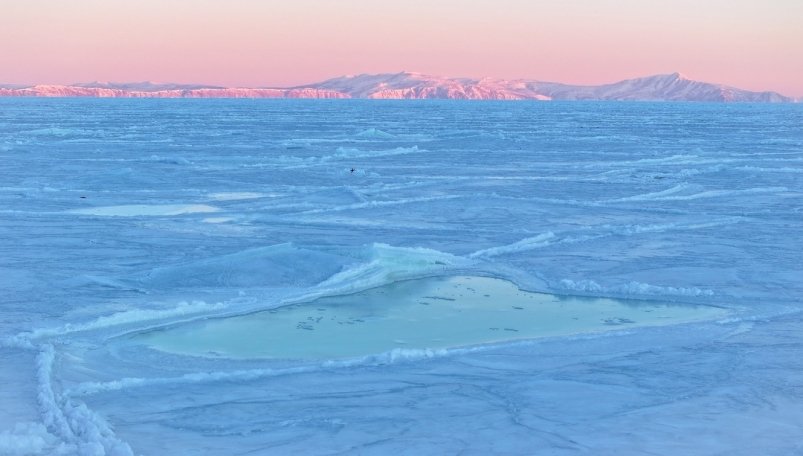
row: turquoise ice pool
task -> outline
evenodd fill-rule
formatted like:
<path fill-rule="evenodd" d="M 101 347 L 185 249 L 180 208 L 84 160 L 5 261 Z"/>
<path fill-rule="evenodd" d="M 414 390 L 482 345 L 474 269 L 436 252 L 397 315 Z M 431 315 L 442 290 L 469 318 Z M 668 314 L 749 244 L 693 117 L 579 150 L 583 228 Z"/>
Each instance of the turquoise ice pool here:
<path fill-rule="evenodd" d="M 135 340 L 158 350 L 187 355 L 239 358 L 321 359 L 370 355 L 398 348 L 447 348 L 542 337 L 567 335 L 643 326 L 657 326 L 717 318 L 727 314 L 722 308 L 662 302 L 564 296 L 523 291 L 507 280 L 475 276 L 450 276 L 398 282 L 353 294 L 327 297 L 308 302 L 240 316 L 199 321 L 136 335 Z"/>

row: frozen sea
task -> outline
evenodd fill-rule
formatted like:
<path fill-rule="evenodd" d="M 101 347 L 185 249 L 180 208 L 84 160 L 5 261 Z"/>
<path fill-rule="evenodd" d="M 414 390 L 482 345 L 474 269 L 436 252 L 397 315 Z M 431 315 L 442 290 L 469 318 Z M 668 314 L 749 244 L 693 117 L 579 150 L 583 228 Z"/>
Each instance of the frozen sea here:
<path fill-rule="evenodd" d="M 803 445 L 803 105 L 407 101 L 0 99 L 0 455 L 181 455 L 344 454 L 489 455 L 801 455 Z M 460 314 L 463 293 L 480 306 L 486 297 L 506 313 Z M 570 329 L 560 332 L 519 331 L 547 313 Z M 646 315 L 651 311 L 702 311 L 697 317 L 646 324 Z M 319 352 L 311 353 L 297 334 L 316 334 Z M 420 308 L 381 297 L 416 296 Z M 532 295 L 552 304 L 531 313 Z M 299 325 L 281 329 L 276 316 Z M 323 320 L 335 308 L 347 316 Z M 505 293 L 521 299 L 507 308 Z M 393 337 L 374 346 L 376 334 Z M 481 293 L 472 283 L 496 289 Z"/>

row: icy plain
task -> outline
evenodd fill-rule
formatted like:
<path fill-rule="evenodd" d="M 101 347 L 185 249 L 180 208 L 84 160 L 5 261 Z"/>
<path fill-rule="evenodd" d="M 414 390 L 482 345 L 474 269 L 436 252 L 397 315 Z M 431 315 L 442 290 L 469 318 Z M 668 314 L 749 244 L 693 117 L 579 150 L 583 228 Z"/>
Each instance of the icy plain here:
<path fill-rule="evenodd" d="M 0 99 L 0 454 L 163 455 L 302 454 L 803 455 L 803 137 L 802 105 L 309 100 L 172 100 Z M 727 316 L 660 326 L 635 326 L 623 317 L 605 331 L 436 348 L 398 348 L 366 355 L 314 359 L 195 356 L 118 342 L 166 328 L 178 328 L 415 281 L 467 276 L 505 279 L 525 291 L 594 298 L 653 300 L 721 309 Z"/>

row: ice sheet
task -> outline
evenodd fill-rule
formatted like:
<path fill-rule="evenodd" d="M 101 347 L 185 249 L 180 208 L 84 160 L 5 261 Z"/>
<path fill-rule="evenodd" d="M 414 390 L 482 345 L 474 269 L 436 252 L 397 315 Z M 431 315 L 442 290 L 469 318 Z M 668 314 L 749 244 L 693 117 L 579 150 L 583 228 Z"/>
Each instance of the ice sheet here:
<path fill-rule="evenodd" d="M 723 318 L 727 312 L 717 307 L 681 305 L 644 301 L 629 301 L 598 298 L 580 298 L 522 291 L 511 282 L 488 277 L 468 276 L 448 276 L 398 282 L 352 294 L 320 298 L 310 302 L 286 306 L 263 312 L 182 325 L 169 329 L 151 330 L 128 340 L 167 352 L 198 356 L 217 356 L 231 358 L 325 359 L 363 357 L 396 349 L 435 350 L 553 336 L 562 336 L 633 327 L 675 324 L 698 320 Z"/>
<path fill-rule="evenodd" d="M 676 454 L 786 455 L 803 453 L 802 299 L 803 203 L 803 108 L 799 105 L 740 105 L 619 103 L 505 103 L 272 100 L 0 100 L 0 431 L 0 453 L 15 454 L 459 454 Z M 728 316 L 662 326 L 602 325 L 615 330 L 454 346 L 378 347 L 344 358 L 284 359 L 189 356 L 118 341 L 156 329 L 189 327 L 432 278 L 476 275 L 509 282 L 527 291 L 605 299 L 651 300 L 726 309 Z"/>

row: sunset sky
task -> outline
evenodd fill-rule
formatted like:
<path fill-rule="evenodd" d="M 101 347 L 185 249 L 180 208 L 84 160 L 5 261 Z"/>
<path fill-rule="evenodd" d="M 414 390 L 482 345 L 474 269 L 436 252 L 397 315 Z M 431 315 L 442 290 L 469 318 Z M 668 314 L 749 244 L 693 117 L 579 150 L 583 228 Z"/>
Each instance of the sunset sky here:
<path fill-rule="evenodd" d="M 4 0 L 0 20 L 0 84 L 69 83 L 91 81 L 154 81 L 258 87 L 299 85 L 345 74 L 413 71 L 446 76 L 521 78 L 587 84 L 606 83 L 632 77 L 679 71 L 693 79 L 722 83 L 752 90 L 774 90 L 790 96 L 803 96 L 803 0 L 400 0 L 392 2 L 369 0 Z"/>

